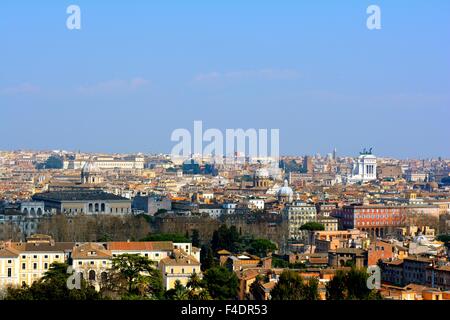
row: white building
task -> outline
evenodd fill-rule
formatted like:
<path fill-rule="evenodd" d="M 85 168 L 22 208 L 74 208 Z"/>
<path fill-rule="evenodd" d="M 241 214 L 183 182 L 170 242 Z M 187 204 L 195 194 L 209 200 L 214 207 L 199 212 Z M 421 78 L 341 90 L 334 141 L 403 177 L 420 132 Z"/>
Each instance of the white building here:
<path fill-rule="evenodd" d="M 262 199 L 249 199 L 248 202 L 248 208 L 254 210 L 264 210 L 265 204 L 264 200 Z"/>
<path fill-rule="evenodd" d="M 377 158 L 372 153 L 371 149 L 367 152 L 365 148 L 360 154 L 353 166 L 352 173 L 347 178 L 347 183 L 356 183 L 360 182 L 363 183 L 372 181 L 377 179 L 376 175 L 377 171 Z"/>
<path fill-rule="evenodd" d="M 299 229 L 304 225 L 309 222 L 313 222 L 317 221 L 317 213 L 315 205 L 308 204 L 300 201 L 295 201 L 291 204 L 288 204 L 283 210 L 283 219 L 287 228 L 287 233 L 288 239 L 295 240 L 303 240 L 307 239 L 308 233 Z"/>
<path fill-rule="evenodd" d="M 116 157 L 98 157 L 94 160 L 88 161 L 90 160 L 83 159 L 65 160 L 63 166 L 64 169 L 81 169 L 85 166 L 87 162 L 90 162 L 100 169 L 105 170 L 121 169 L 123 170 L 140 169 L 144 168 L 145 161 L 144 157 L 138 156 L 131 156 L 122 158 Z"/>

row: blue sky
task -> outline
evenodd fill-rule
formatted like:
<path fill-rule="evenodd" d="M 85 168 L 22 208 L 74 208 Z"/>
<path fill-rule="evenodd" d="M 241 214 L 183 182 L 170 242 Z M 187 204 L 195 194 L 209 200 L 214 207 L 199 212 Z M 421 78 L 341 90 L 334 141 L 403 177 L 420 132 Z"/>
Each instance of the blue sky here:
<path fill-rule="evenodd" d="M 282 154 L 326 154 L 336 147 L 339 154 L 354 155 L 364 147 L 373 147 L 377 155 L 407 158 L 450 157 L 450 57 L 450 2 L 446 0 L 414 1 L 345 0 L 285 1 L 194 1 L 44 1 L 2 0 L 0 8 L 0 149 L 62 149 L 107 152 L 169 152 L 175 143 L 170 141 L 171 132 L 178 128 L 192 129 L 194 120 L 202 120 L 205 128 L 280 128 L 280 150 Z M 372 4 L 380 5 L 382 15 L 382 30 L 366 29 L 366 8 Z M 81 30 L 67 30 L 66 25 L 66 9 L 72 3 L 81 7 Z"/>

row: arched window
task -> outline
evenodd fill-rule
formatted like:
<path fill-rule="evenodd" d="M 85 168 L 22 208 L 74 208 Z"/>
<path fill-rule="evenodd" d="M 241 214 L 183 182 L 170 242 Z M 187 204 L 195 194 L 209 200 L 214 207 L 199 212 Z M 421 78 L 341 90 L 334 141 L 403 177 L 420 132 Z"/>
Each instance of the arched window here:
<path fill-rule="evenodd" d="M 102 272 L 101 275 L 101 280 L 102 282 L 106 282 L 108 277 L 107 278 L 107 273 L 106 272 Z"/>
<path fill-rule="evenodd" d="M 105 212 L 105 205 L 103 202 L 101 205 L 101 212 Z"/>
<path fill-rule="evenodd" d="M 95 212 L 99 212 L 99 205 L 97 202 L 95 205 Z"/>
<path fill-rule="evenodd" d="M 96 279 L 96 274 L 94 270 L 90 270 L 89 273 L 89 280 L 91 281 L 95 281 Z"/>
<path fill-rule="evenodd" d="M 39 208 L 37 210 L 37 215 L 40 216 L 42 215 L 42 210 L 43 209 Z"/>
<path fill-rule="evenodd" d="M 89 203 L 89 207 L 88 211 L 91 212 L 93 212 L 93 207 L 92 203 Z"/>

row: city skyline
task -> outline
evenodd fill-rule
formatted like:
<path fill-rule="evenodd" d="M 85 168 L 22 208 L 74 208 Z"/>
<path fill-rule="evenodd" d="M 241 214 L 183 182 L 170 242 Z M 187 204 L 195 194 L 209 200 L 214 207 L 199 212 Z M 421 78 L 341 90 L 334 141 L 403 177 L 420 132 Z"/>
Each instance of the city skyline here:
<path fill-rule="evenodd" d="M 179 1 L 149 3 L 137 2 L 132 5 L 77 2 L 81 9 L 82 30 L 68 30 L 65 24 L 67 3 L 19 1 L 2 3 L 3 14 L 0 20 L 0 33 L 5 49 L 0 60 L 0 137 L 0 149 L 62 149 L 130 153 L 137 152 L 168 153 L 173 145 L 169 135 L 177 128 L 191 128 L 193 120 L 203 120 L 206 126 L 217 128 L 271 128 L 280 130 L 280 155 L 326 154 L 336 147 L 341 154 L 354 155 L 364 146 L 375 146 L 376 155 L 403 158 L 450 158 L 448 145 L 449 129 L 450 45 L 445 40 L 450 29 L 450 3 L 436 0 L 427 3 L 404 1 L 376 1 L 382 12 L 382 30 L 367 30 L 366 25 L 368 1 L 297 3 L 288 0 L 282 7 L 274 3 L 238 2 L 185 4 Z"/>
<path fill-rule="evenodd" d="M 16 152 L 33 153 L 56 153 L 79 154 L 86 154 L 95 156 L 102 155 L 136 155 L 140 154 L 146 156 L 157 156 L 161 155 L 170 156 L 170 153 L 160 152 L 146 152 L 142 150 L 134 152 L 129 152 L 93 151 L 66 149 L 0 149 L 0 153 Z M 424 161 L 433 160 L 449 160 L 449 158 L 441 156 L 416 158 L 412 157 L 408 158 L 396 157 L 388 155 L 380 155 L 373 151 L 377 156 L 379 158 L 401 160 L 399 161 L 408 160 L 426 160 Z M 323 153 L 317 152 L 309 154 L 308 153 L 288 154 L 280 154 L 280 158 L 291 158 L 289 157 L 299 158 L 307 156 L 314 157 L 319 156 L 325 158 L 330 155 L 333 156 L 333 149 L 332 151 Z M 338 150 L 336 150 L 337 154 L 336 153 L 337 158 L 357 158 L 364 148 L 362 148 L 354 154 L 340 154 Z M 206 158 L 213 155 L 210 154 L 202 154 Z M 192 157 L 197 157 L 201 154 L 192 154 Z M 269 155 L 268 158 L 272 158 Z"/>

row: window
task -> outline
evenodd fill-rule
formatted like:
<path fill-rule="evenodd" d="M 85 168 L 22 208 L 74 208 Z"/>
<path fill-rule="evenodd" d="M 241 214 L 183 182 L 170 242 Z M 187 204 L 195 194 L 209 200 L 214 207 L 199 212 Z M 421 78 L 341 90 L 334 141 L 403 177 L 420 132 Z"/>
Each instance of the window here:
<path fill-rule="evenodd" d="M 7 273 L 8 271 L 8 278 L 11 278 L 12 276 L 12 269 L 10 268 L 9 267 Z"/>
<path fill-rule="evenodd" d="M 171 270 L 171 274 L 173 274 L 174 273 L 174 269 L 172 268 Z"/>
<path fill-rule="evenodd" d="M 6 263 L 11 264 L 12 262 L 12 260 L 8 260 L 8 262 Z"/>
<path fill-rule="evenodd" d="M 36 270 L 37 268 L 37 263 L 33 263 L 33 269 Z"/>
<path fill-rule="evenodd" d="M 82 265 L 82 261 L 79 261 L 78 264 L 79 265 L 81 266 Z"/>
<path fill-rule="evenodd" d="M 22 263 L 22 270 L 25 270 L 26 268 L 26 263 Z"/>
<path fill-rule="evenodd" d="M 59 255 L 55 255 L 55 258 L 58 259 L 59 259 Z"/>
<path fill-rule="evenodd" d="M 94 265 L 94 261 L 91 261 L 90 264 L 93 265 Z"/>
<path fill-rule="evenodd" d="M 36 259 L 37 259 L 37 255 L 34 255 L 33 258 Z"/>
<path fill-rule="evenodd" d="M 44 268 L 45 270 L 48 269 L 48 263 L 44 263 Z"/>
<path fill-rule="evenodd" d="M 45 255 L 44 258 L 47 259 L 48 259 L 48 255 Z"/>
<path fill-rule="evenodd" d="M 22 255 L 22 259 L 26 259 L 26 256 L 24 255 Z"/>

